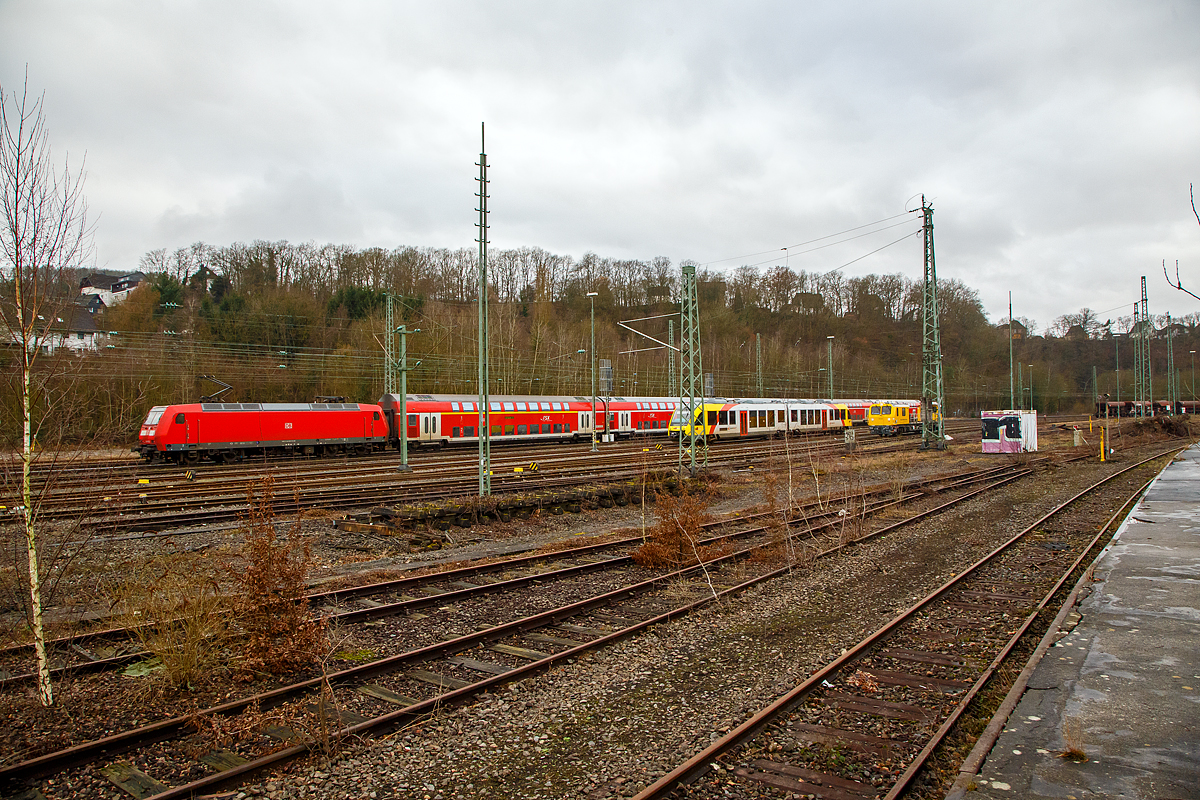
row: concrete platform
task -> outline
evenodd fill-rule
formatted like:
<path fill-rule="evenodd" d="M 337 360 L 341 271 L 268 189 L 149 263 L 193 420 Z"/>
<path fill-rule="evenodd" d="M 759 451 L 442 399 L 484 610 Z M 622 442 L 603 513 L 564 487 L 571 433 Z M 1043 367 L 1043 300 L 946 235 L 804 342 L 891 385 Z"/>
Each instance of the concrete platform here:
<path fill-rule="evenodd" d="M 1077 625 L 1048 651 L 1031 676 L 1027 688 L 973 782 L 961 796 L 973 800 L 1008 798 L 1054 798 L 1060 800 L 1091 798 L 1200 798 L 1200 448 L 1197 444 L 1183 453 L 1162 472 L 1096 563 L 1091 593 L 1079 603 Z M 1080 764 L 1058 756 L 1074 744 L 1088 759 Z"/>

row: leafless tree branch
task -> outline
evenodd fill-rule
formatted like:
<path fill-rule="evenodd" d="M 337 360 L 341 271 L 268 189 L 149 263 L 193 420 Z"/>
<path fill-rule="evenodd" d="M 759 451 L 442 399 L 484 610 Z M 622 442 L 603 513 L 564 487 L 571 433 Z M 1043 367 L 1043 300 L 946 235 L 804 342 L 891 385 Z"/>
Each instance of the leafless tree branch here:
<path fill-rule="evenodd" d="M 1200 296 L 1182 286 L 1179 276 L 1178 265 L 1178 261 L 1176 261 L 1175 280 L 1173 283 L 1167 271 L 1164 258 L 1163 265 L 1164 275 L 1169 285 L 1188 294 L 1194 298 L 1200 300 Z M 1200 213 L 1197 212 L 1194 195 L 1194 185 L 1189 183 L 1189 194 L 1193 213 L 1197 220 L 1200 225 Z"/>

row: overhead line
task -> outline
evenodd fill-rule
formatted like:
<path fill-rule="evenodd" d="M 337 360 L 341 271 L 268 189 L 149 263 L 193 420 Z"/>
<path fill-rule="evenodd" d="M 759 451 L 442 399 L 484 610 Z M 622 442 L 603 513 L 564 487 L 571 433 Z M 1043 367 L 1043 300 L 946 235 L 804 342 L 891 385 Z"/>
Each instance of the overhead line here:
<path fill-rule="evenodd" d="M 799 247 L 848 233 L 895 219 L 899 217 L 907 216 L 910 212 L 899 214 L 861 225 L 839 232 L 820 237 L 778 249 L 787 250 L 793 247 Z M 747 258 L 751 258 L 778 251 L 773 249 L 771 250 L 745 254 L 706 262 L 703 266 L 708 266 L 725 262 Z"/>

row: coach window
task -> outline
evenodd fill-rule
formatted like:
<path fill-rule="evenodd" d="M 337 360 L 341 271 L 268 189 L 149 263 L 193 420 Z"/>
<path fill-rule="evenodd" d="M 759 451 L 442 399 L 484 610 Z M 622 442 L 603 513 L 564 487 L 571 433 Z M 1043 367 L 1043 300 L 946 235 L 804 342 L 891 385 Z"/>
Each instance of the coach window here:
<path fill-rule="evenodd" d="M 515 411 L 513 402 L 503 402 L 503 410 L 509 412 Z"/>
<path fill-rule="evenodd" d="M 561 411 L 562 409 L 562 404 L 559 402 L 552 402 L 552 407 L 554 411 Z"/>
<path fill-rule="evenodd" d="M 564 432 L 569 433 L 571 432 L 571 425 L 568 421 L 568 423 L 564 423 Z"/>
<path fill-rule="evenodd" d="M 527 411 L 526 402 L 516 402 L 516 410 L 522 412 Z"/>
<path fill-rule="evenodd" d="M 475 436 L 475 430 L 474 426 L 464 426 L 464 436 L 469 438 Z"/>
<path fill-rule="evenodd" d="M 776 423 L 776 413 L 774 409 L 768 410 L 768 420 L 767 427 L 774 427 Z"/>
<path fill-rule="evenodd" d="M 719 421 L 718 425 L 725 425 L 729 424 L 728 419 L 728 410 L 721 410 L 718 417 Z"/>
<path fill-rule="evenodd" d="M 490 402 L 490 411 L 494 411 L 498 412 L 503 410 L 500 402 Z"/>
<path fill-rule="evenodd" d="M 458 402 L 451 402 L 452 411 L 456 412 L 460 411 L 460 407 Z"/>
<path fill-rule="evenodd" d="M 418 423 L 418 414 L 408 414 L 408 426 L 416 426 Z"/>
<path fill-rule="evenodd" d="M 461 438 L 461 427 L 452 427 L 452 438 Z"/>
<path fill-rule="evenodd" d="M 517 435 L 527 435 L 528 431 L 528 426 L 523 424 L 517 426 Z"/>
<path fill-rule="evenodd" d="M 713 425 L 717 423 L 717 414 L 716 410 L 708 410 L 706 418 L 706 425 Z"/>
<path fill-rule="evenodd" d="M 748 414 L 748 428 L 758 428 L 757 412 L 751 410 Z"/>
<path fill-rule="evenodd" d="M 562 433 L 562 428 L 563 428 L 562 424 L 558 423 L 555 423 L 553 432 L 556 433 Z"/>
<path fill-rule="evenodd" d="M 497 425 L 492 425 L 494 426 L 490 426 L 491 436 L 501 436 L 501 426 Z"/>
<path fill-rule="evenodd" d="M 504 427 L 504 436 L 510 436 L 514 434 L 514 425 L 510 424 L 506 424 Z"/>

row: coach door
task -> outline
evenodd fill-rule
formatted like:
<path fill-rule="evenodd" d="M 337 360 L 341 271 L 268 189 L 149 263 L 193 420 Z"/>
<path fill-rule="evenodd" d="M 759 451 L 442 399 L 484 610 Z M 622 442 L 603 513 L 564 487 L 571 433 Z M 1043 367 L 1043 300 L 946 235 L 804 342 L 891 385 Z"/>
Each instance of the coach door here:
<path fill-rule="evenodd" d="M 739 412 L 739 416 L 740 434 L 744 436 L 748 434 L 748 412 L 744 410 Z"/>
<path fill-rule="evenodd" d="M 620 430 L 631 430 L 631 412 L 625 411 L 627 412 L 620 412 Z"/>
<path fill-rule="evenodd" d="M 828 430 L 828 410 L 824 408 L 820 410 L 821 426 L 822 430 Z"/>
<path fill-rule="evenodd" d="M 438 422 L 440 415 L 431 413 L 423 413 L 419 415 L 421 419 L 420 430 L 420 436 L 421 440 L 428 441 L 438 437 Z"/>

